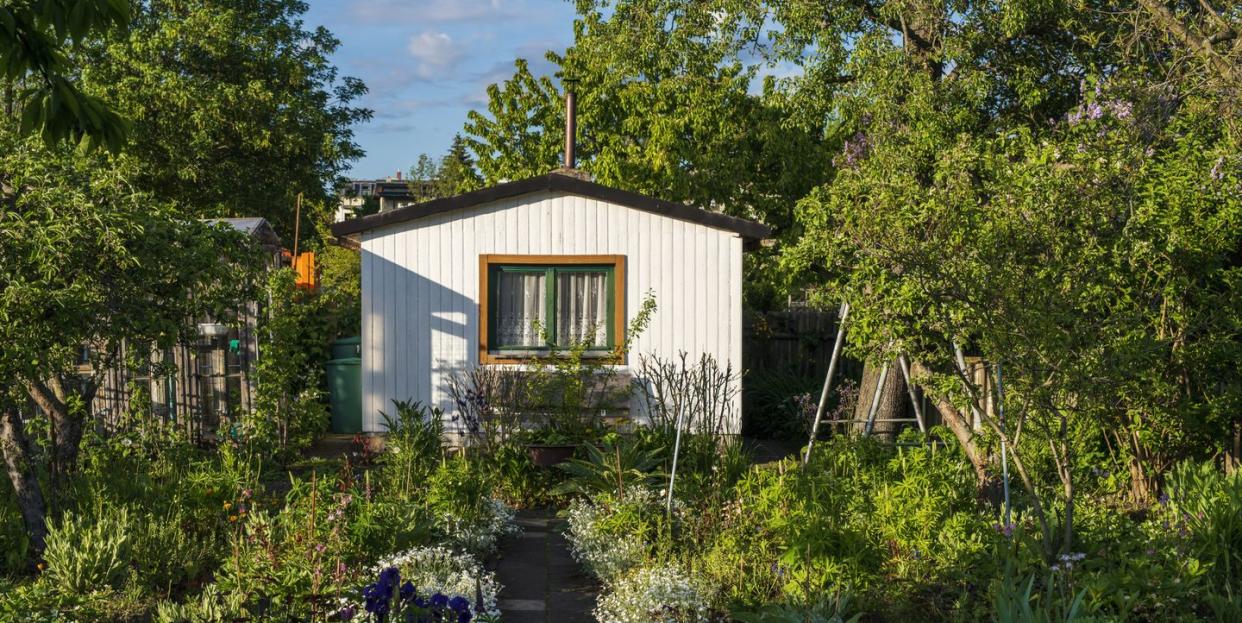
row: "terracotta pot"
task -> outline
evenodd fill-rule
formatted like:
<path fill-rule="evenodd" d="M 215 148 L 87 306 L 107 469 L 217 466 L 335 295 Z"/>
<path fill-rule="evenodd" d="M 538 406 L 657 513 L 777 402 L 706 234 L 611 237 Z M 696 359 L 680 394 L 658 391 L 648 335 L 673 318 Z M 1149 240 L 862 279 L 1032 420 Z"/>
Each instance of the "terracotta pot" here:
<path fill-rule="evenodd" d="M 567 461 L 572 458 L 577 448 L 577 444 L 559 444 L 555 445 L 533 444 L 528 444 L 526 447 L 534 464 L 541 467 L 546 467 L 556 465 Z"/>

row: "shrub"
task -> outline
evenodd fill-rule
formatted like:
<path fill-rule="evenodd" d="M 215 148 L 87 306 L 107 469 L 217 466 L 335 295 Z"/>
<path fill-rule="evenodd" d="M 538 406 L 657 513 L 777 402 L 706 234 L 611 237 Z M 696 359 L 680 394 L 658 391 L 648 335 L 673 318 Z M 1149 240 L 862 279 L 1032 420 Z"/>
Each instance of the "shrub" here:
<path fill-rule="evenodd" d="M 64 591 L 80 593 L 110 586 L 115 587 L 124 579 L 130 554 L 132 528 L 129 510 L 124 507 L 104 509 L 95 517 L 68 513 L 58 522 L 52 522 L 49 527 L 44 556 L 47 563 L 47 575 Z"/>
<path fill-rule="evenodd" d="M 714 604 L 714 591 L 700 578 L 694 577 L 675 565 L 663 565 L 641 569 L 621 579 L 613 585 L 612 590 L 600 599 L 594 613 L 599 623 L 704 623 L 728 620 L 727 616 Z"/>

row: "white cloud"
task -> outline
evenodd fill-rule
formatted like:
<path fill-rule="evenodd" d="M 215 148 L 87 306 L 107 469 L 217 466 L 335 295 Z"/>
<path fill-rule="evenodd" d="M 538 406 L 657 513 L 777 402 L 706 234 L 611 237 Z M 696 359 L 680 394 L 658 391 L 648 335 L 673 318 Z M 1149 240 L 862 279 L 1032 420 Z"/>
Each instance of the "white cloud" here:
<path fill-rule="evenodd" d="M 499 0 L 356 0 L 350 5 L 349 14 L 358 21 L 387 23 L 400 22 L 436 23 L 489 20 L 518 13 L 512 3 Z"/>
<path fill-rule="evenodd" d="M 463 49 L 445 32 L 424 32 L 410 37 L 408 44 L 408 50 L 410 54 L 417 62 L 415 72 L 418 77 L 425 79 L 430 79 L 438 77 L 445 77 L 464 57 Z"/>

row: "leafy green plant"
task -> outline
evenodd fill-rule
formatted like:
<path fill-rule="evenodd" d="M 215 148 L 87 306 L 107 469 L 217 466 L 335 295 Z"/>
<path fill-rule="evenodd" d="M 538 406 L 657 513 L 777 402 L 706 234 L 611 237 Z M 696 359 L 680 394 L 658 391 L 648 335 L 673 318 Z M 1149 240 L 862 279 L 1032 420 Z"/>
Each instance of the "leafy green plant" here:
<path fill-rule="evenodd" d="M 1068 623 L 1074 621 L 1083 621 L 1086 617 L 1084 603 L 1086 589 L 1080 590 L 1075 594 L 1071 593 L 1069 582 L 1058 577 L 1055 571 L 1050 575 L 1042 591 L 1036 592 L 1036 576 L 1032 575 L 1023 580 L 1016 572 L 1014 563 L 1007 561 L 1004 576 L 992 585 L 993 616 L 996 623 Z"/>
<path fill-rule="evenodd" d="M 607 493 L 619 499 L 623 497 L 627 488 L 653 488 L 665 478 L 661 470 L 664 460 L 664 448 L 646 447 L 637 440 L 627 439 L 614 433 L 606 437 L 599 446 L 593 445 L 584 446 L 587 457 L 574 459 L 556 466 L 567 474 L 567 479 L 554 489 L 554 493 L 583 495 L 590 497 L 603 493 Z"/>
<path fill-rule="evenodd" d="M 862 619 L 863 613 L 855 613 L 851 616 L 850 600 L 848 595 L 838 592 L 831 598 L 810 606 L 800 606 L 781 604 L 770 604 L 755 610 L 734 611 L 731 616 L 740 623 L 854 623 Z"/>
<path fill-rule="evenodd" d="M 67 513 L 60 521 L 50 524 L 44 556 L 47 563 L 47 573 L 57 586 L 68 592 L 88 592 L 101 587 L 116 586 L 124 580 L 130 558 L 133 527 L 129 509 L 121 507 L 101 510 L 95 516 Z"/>
<path fill-rule="evenodd" d="M 394 400 L 395 416 L 380 412 L 388 432 L 385 445 L 384 467 L 381 473 L 388 492 L 407 500 L 411 499 L 440 461 L 443 453 L 443 413 L 439 408 L 426 406 L 419 402 Z"/>
<path fill-rule="evenodd" d="M 1211 574 L 1219 590 L 1242 594 L 1242 470 L 1226 476 L 1212 463 L 1183 462 L 1172 469 L 1166 483 L 1168 490 L 1166 515 L 1171 523 L 1177 526 L 1187 534 L 1192 556 L 1210 565 Z"/>
<path fill-rule="evenodd" d="M 171 602 L 162 602 L 157 605 L 154 617 L 155 623 L 216 623 L 222 621 L 246 620 L 253 612 L 247 608 L 240 594 L 222 594 L 216 584 L 210 584 L 194 599 L 182 604 Z"/>

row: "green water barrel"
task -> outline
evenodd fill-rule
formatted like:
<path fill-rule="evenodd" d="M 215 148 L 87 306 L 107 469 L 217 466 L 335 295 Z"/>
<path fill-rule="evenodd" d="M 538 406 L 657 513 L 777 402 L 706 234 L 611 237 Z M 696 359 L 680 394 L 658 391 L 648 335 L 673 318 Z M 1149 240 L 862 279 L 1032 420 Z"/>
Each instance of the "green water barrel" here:
<path fill-rule="evenodd" d="M 360 357 L 360 337 L 358 336 L 340 338 L 331 344 L 331 355 L 333 359 L 339 359 L 355 357 Z"/>
<path fill-rule="evenodd" d="M 332 353 L 334 358 L 326 363 L 326 372 L 329 389 L 331 414 L 331 428 L 334 433 L 357 433 L 362 431 L 361 410 L 361 372 L 360 341 L 357 336 L 338 340 L 332 344 Z"/>

